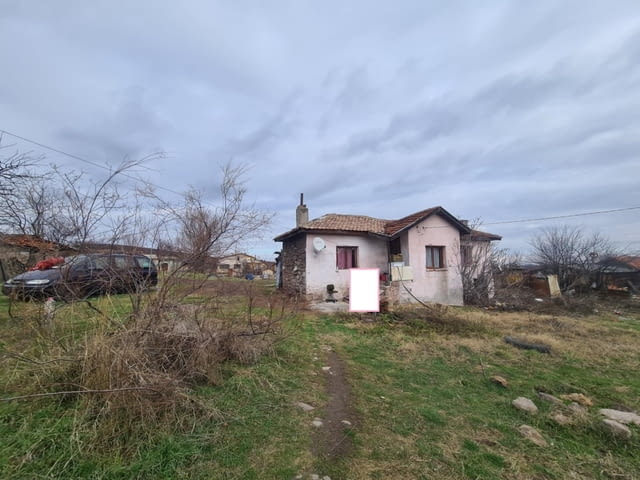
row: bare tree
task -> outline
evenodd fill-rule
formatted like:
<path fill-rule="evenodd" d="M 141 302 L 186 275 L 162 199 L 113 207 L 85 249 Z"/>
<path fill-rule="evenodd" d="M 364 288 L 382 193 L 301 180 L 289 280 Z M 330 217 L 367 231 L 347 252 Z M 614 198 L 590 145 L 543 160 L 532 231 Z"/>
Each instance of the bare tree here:
<path fill-rule="evenodd" d="M 503 270 L 514 261 L 517 255 L 511 253 L 506 249 L 500 249 L 493 245 L 490 236 L 484 235 L 475 229 L 477 225 L 472 228 L 472 233 L 461 238 L 458 253 L 458 271 L 462 279 L 464 303 L 472 305 L 486 305 L 490 303 L 495 291 L 495 274 Z"/>
<path fill-rule="evenodd" d="M 82 246 L 97 233 L 97 228 L 103 226 L 103 222 L 117 216 L 118 212 L 128 208 L 127 195 L 119 190 L 118 180 L 129 171 L 143 163 L 146 159 L 140 160 L 125 160 L 116 167 L 109 170 L 108 175 L 100 180 L 87 179 L 84 172 L 63 172 L 56 169 L 57 177 L 62 184 L 63 196 L 63 203 L 57 215 L 61 230 L 68 240 Z"/>
<path fill-rule="evenodd" d="M 163 220 L 163 227 L 166 232 L 176 231 L 175 241 L 169 243 L 176 246 L 180 253 L 179 263 L 163 284 L 163 288 L 168 291 L 184 271 L 206 271 L 214 257 L 227 253 L 243 241 L 258 236 L 274 215 L 257 209 L 254 205 L 245 205 L 246 189 L 243 178 L 246 172 L 245 166 L 234 166 L 229 163 L 221 167 L 221 179 L 219 189 L 219 199 L 216 205 L 205 203 L 202 192 L 192 189 L 184 195 L 182 204 L 176 206 L 162 201 L 159 206 L 160 216 Z M 167 293 L 161 292 L 161 296 Z"/>
<path fill-rule="evenodd" d="M 543 230 L 531 239 L 530 244 L 533 249 L 532 261 L 548 273 L 557 275 L 561 290 L 583 289 L 589 285 L 591 276 L 598 270 L 600 260 L 607 257 L 614 256 L 614 249 L 609 239 L 598 233 L 587 234 L 581 227 L 564 225 L 548 228 Z"/>
<path fill-rule="evenodd" d="M 16 179 L 13 183 L 13 193 L 9 195 L 0 195 L 0 222 L 7 231 L 28 235 L 32 235 L 53 241 L 59 241 L 61 226 L 57 224 L 59 219 L 56 214 L 61 206 L 62 191 L 56 188 L 50 178 L 50 174 L 38 174 L 34 174 Z"/>
<path fill-rule="evenodd" d="M 2 145 L 2 137 L 0 133 L 0 224 L 3 230 L 18 233 L 31 233 L 32 228 L 38 228 L 41 222 L 41 218 L 35 219 L 22 213 L 26 210 L 21 194 L 25 192 L 24 186 L 30 183 L 36 183 L 40 178 L 31 170 L 43 157 L 33 157 L 30 153 L 21 153 L 17 150 L 9 154 L 9 150 L 13 145 Z M 37 188 L 28 192 L 34 197 L 38 195 Z"/>
<path fill-rule="evenodd" d="M 166 203 L 162 207 L 171 221 L 177 225 L 178 233 L 176 242 L 180 250 L 189 256 L 190 261 L 197 261 L 208 256 L 223 255 L 247 237 L 255 236 L 270 222 L 272 215 L 258 210 L 252 205 L 245 205 L 244 200 L 246 189 L 243 178 L 246 172 L 246 167 L 227 164 L 221 167 L 222 179 L 219 188 L 220 197 L 217 205 L 209 205 L 204 201 L 202 192 L 192 189 L 185 194 L 181 205 L 169 207 Z"/>
<path fill-rule="evenodd" d="M 2 145 L 2 136 L 0 133 L 0 197 L 12 196 L 14 192 L 14 185 L 16 181 L 32 177 L 33 173 L 29 169 L 37 164 L 43 157 L 35 157 L 30 153 L 21 153 L 17 150 L 12 153 L 4 153 L 14 146 L 10 145 Z"/>
<path fill-rule="evenodd" d="M 67 171 L 54 167 L 49 171 L 38 174 L 28 173 L 13 179 L 12 195 L 0 195 L 0 222 L 8 231 L 36 236 L 61 244 L 73 243 L 80 246 L 102 235 L 111 240 L 122 233 L 124 229 L 123 221 L 130 217 L 131 205 L 130 192 L 121 190 L 118 185 L 122 177 L 130 177 L 129 172 L 149 159 L 149 157 L 134 161 L 126 160 L 110 170 L 104 178 L 97 180 L 89 178 L 85 172 Z"/>

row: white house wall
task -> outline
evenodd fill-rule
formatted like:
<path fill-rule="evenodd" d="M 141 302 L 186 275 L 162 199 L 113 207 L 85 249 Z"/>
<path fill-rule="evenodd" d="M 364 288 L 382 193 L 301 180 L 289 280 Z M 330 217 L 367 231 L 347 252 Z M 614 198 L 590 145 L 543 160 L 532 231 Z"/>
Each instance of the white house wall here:
<path fill-rule="evenodd" d="M 326 285 L 333 284 L 337 292 L 336 299 L 348 295 L 350 277 L 349 270 L 338 270 L 336 266 L 336 246 L 349 246 L 358 247 L 358 268 L 378 268 L 383 272 L 388 271 L 388 250 L 386 241 L 369 236 L 343 235 L 323 234 L 318 236 L 325 242 L 325 248 L 317 253 L 313 247 L 313 240 L 316 236 L 307 234 L 306 243 L 306 293 L 316 299 L 325 299 L 327 295 Z"/>
<path fill-rule="evenodd" d="M 438 215 L 432 215 L 420 223 L 409 228 L 407 232 L 407 243 L 402 242 L 403 256 L 406 265 L 411 266 L 412 270 L 413 280 L 404 282 L 407 289 L 401 286 L 399 291 L 402 302 L 415 302 L 414 296 L 422 301 L 456 305 L 463 305 L 463 286 L 458 264 L 460 257 L 459 253 L 460 237 L 459 231 L 448 222 Z M 433 270 L 426 268 L 426 246 L 445 246 L 445 262 L 446 268 Z"/>

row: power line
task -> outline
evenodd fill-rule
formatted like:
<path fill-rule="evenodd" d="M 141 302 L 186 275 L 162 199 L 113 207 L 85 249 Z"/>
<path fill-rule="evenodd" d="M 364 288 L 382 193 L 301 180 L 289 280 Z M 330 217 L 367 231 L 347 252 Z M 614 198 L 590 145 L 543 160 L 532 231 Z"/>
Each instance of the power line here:
<path fill-rule="evenodd" d="M 612 213 L 625 211 L 636 210 L 640 209 L 640 206 L 632 206 L 634 207 L 629 207 L 605 210 L 585 212 L 581 213 L 554 216 L 511 220 L 491 222 L 483 223 L 483 225 L 495 225 L 519 223 L 523 223 L 559 219 L 577 217 L 594 215 Z"/>
<path fill-rule="evenodd" d="M 0 128 L 0 133 L 5 134 L 43 148 L 68 157 L 111 172 L 111 168 L 105 165 L 87 159 L 74 154 L 69 153 L 59 149 L 25 137 L 13 133 Z M 178 195 L 182 195 L 182 193 L 176 191 L 150 182 L 146 182 L 150 185 L 160 190 L 163 190 Z M 141 179 L 122 171 L 121 175 L 135 181 L 140 181 Z"/>
<path fill-rule="evenodd" d="M 639 210 L 640 206 L 627 207 L 605 210 L 594 211 L 571 214 L 543 217 L 498 221 L 482 223 L 482 225 L 498 225 L 524 223 L 587 216 L 612 213 L 635 210 Z M 23 136 L 18 135 L 0 128 L 0 133 L 5 134 L 32 144 L 71 158 L 91 165 L 103 169 L 110 171 L 110 167 L 104 165 L 50 146 Z M 181 193 L 166 187 L 149 182 L 146 182 L 150 185 L 159 189 L 178 195 L 183 195 Z M 120 175 L 136 181 L 141 180 L 124 172 Z M 426 227 L 429 228 L 441 228 L 439 227 Z"/>

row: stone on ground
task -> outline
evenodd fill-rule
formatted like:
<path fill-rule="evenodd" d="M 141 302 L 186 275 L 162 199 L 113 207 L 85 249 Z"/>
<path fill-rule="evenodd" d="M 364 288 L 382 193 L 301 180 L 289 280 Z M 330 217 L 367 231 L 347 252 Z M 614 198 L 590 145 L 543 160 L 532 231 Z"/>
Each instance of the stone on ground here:
<path fill-rule="evenodd" d="M 600 409 L 599 412 L 603 415 L 609 419 L 613 420 L 622 424 L 630 424 L 640 425 L 640 415 L 632 412 L 627 412 L 611 409 Z"/>
<path fill-rule="evenodd" d="M 539 398 L 547 402 L 557 405 L 561 405 L 563 403 L 560 399 L 553 395 L 538 391 L 537 394 Z"/>
<path fill-rule="evenodd" d="M 529 399 L 525 397 L 519 397 L 512 401 L 513 406 L 518 409 L 526 412 L 532 414 L 537 414 L 538 410 L 537 406 Z"/>
<path fill-rule="evenodd" d="M 557 412 L 551 416 L 551 419 L 555 421 L 557 424 L 562 425 L 567 425 L 572 423 L 572 419 L 569 417 L 563 414 L 564 413 Z"/>
<path fill-rule="evenodd" d="M 630 429 L 626 426 L 614 420 L 608 419 L 603 419 L 602 422 L 606 428 L 613 436 L 625 439 L 631 438 L 631 433 Z"/>
<path fill-rule="evenodd" d="M 538 446 L 543 447 L 547 447 L 548 443 L 540 433 L 540 432 L 533 427 L 526 425 L 521 425 L 518 429 L 521 435 L 531 442 Z"/>
<path fill-rule="evenodd" d="M 316 408 L 312 406 L 303 402 L 298 402 L 297 401 L 296 406 L 300 408 L 304 411 L 307 412 L 311 411 L 315 409 Z"/>
<path fill-rule="evenodd" d="M 580 404 L 576 402 L 572 402 L 572 403 L 568 405 L 568 409 L 575 415 L 579 417 L 583 417 L 587 415 L 587 411 L 588 412 L 586 408 Z"/>

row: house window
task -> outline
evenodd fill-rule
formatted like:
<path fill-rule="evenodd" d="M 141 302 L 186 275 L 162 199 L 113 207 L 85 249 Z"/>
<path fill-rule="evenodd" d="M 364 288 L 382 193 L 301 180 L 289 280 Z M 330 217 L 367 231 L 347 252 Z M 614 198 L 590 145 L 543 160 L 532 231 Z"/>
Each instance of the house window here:
<path fill-rule="evenodd" d="M 472 246 L 470 245 L 462 245 L 460 251 L 461 261 L 461 265 L 464 266 L 471 266 L 473 257 L 472 254 Z"/>
<path fill-rule="evenodd" d="M 342 269 L 357 268 L 358 264 L 358 247 L 348 246 L 338 246 L 336 249 L 336 265 L 337 269 Z"/>
<path fill-rule="evenodd" d="M 402 262 L 403 260 L 401 245 L 401 241 L 400 238 L 390 240 L 389 245 L 389 260 L 392 262 Z"/>
<path fill-rule="evenodd" d="M 445 268 L 445 262 L 444 253 L 445 247 L 441 246 L 426 246 L 426 269 L 438 269 Z"/>
<path fill-rule="evenodd" d="M 397 255 L 402 253 L 401 246 L 401 242 L 400 238 L 396 238 L 396 239 L 391 240 L 389 244 L 390 252 L 391 255 Z"/>

